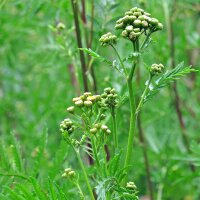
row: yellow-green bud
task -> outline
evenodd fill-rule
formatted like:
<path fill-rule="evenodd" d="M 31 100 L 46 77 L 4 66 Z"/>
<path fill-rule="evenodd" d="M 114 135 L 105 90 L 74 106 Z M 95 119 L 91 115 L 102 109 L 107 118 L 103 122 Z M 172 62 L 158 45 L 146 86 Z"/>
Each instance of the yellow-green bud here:
<path fill-rule="evenodd" d="M 135 190 L 137 189 L 136 184 L 135 186 L 134 182 L 128 182 L 126 186 L 126 188 L 130 189 Z"/>
<path fill-rule="evenodd" d="M 124 25 L 123 23 L 120 23 L 115 25 L 115 29 L 123 29 Z"/>
<path fill-rule="evenodd" d="M 122 30 L 122 37 L 125 37 L 125 39 L 128 35 L 128 33 L 125 29 L 123 32 Z"/>
<path fill-rule="evenodd" d="M 111 130 L 109 129 L 107 129 L 106 132 L 106 134 L 110 135 L 111 134 Z"/>
<path fill-rule="evenodd" d="M 90 128 L 90 133 L 93 134 L 95 134 L 97 132 L 97 128 L 92 128 L 91 130 Z"/>
<path fill-rule="evenodd" d="M 162 23 L 158 23 L 157 28 L 158 30 L 162 30 L 163 28 L 163 24 Z"/>
<path fill-rule="evenodd" d="M 133 31 L 133 27 L 134 26 L 130 25 L 126 27 L 126 31 L 129 32 Z"/>
<path fill-rule="evenodd" d="M 91 92 L 85 92 L 84 95 L 85 96 L 87 97 L 92 95 Z"/>
<path fill-rule="evenodd" d="M 105 125 L 102 125 L 101 128 L 104 132 L 105 131 L 109 128 Z"/>
<path fill-rule="evenodd" d="M 93 103 L 91 102 L 93 101 L 84 101 L 84 105 L 88 107 L 91 107 Z"/>
<path fill-rule="evenodd" d="M 73 102 L 77 102 L 75 101 L 81 100 L 80 97 L 75 97 L 74 99 L 73 97 Z"/>
<path fill-rule="evenodd" d="M 79 107 L 81 107 L 83 105 L 83 101 L 81 100 L 79 100 L 75 102 L 75 105 Z"/>
<path fill-rule="evenodd" d="M 138 17 L 142 15 L 142 13 L 140 12 L 134 12 L 133 15 Z"/>
<path fill-rule="evenodd" d="M 137 27 L 141 26 L 142 23 L 141 20 L 138 19 L 134 21 L 134 25 Z"/>
<path fill-rule="evenodd" d="M 69 113 L 74 113 L 75 108 L 73 107 L 75 106 L 70 106 L 72 107 L 68 107 L 67 110 Z"/>
<path fill-rule="evenodd" d="M 151 23 L 153 25 L 158 25 L 159 21 L 155 18 L 151 18 L 150 24 Z"/>

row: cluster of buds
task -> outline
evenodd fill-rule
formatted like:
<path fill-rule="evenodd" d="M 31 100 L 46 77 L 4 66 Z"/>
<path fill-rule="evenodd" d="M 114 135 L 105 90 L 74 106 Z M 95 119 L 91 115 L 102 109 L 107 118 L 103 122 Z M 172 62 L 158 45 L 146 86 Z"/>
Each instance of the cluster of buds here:
<path fill-rule="evenodd" d="M 63 172 L 62 177 L 67 178 L 74 179 L 76 176 L 75 170 L 74 172 L 71 168 L 67 168 L 64 170 L 64 174 Z"/>
<path fill-rule="evenodd" d="M 135 7 L 129 11 L 125 12 L 125 13 L 124 17 L 123 17 L 118 20 L 117 20 L 115 28 L 118 29 L 122 29 L 122 35 L 123 37 L 131 40 L 131 41 L 135 41 L 144 31 L 145 35 L 148 29 L 151 33 L 163 29 L 163 25 L 156 18 L 152 18 L 150 14 L 146 12 L 142 9 Z"/>
<path fill-rule="evenodd" d="M 117 106 L 117 98 L 118 94 L 117 96 L 116 91 L 113 87 L 113 89 L 111 88 L 106 88 L 105 87 L 104 92 L 101 96 L 104 100 L 105 106 L 111 108 L 113 108 Z"/>
<path fill-rule="evenodd" d="M 68 118 L 67 118 L 63 120 L 60 125 L 60 131 L 63 133 L 68 133 L 69 135 L 73 132 L 75 127 L 74 126 L 72 121 Z"/>
<path fill-rule="evenodd" d="M 77 107 L 92 107 L 94 103 L 99 101 L 101 100 L 101 96 L 99 95 L 93 95 L 89 92 L 85 92 L 84 94 L 79 97 L 77 97 L 73 98 L 74 105 Z M 75 108 L 76 107 L 72 106 L 68 108 L 67 107 L 67 111 L 70 111 L 68 112 L 73 113 Z"/>
<path fill-rule="evenodd" d="M 104 132 L 105 134 L 110 135 L 111 134 L 111 130 L 105 125 L 99 124 L 100 123 L 96 124 L 95 123 L 94 128 L 90 129 L 90 133 L 92 134 L 96 134 L 98 130 L 100 130 Z"/>
<path fill-rule="evenodd" d="M 126 186 L 127 189 L 136 190 L 137 188 L 134 182 L 128 182 Z"/>
<path fill-rule="evenodd" d="M 163 72 L 164 66 L 161 64 L 152 64 L 152 66 L 150 68 L 150 72 L 152 76 L 157 75 Z"/>
<path fill-rule="evenodd" d="M 109 32 L 106 34 L 102 35 L 100 39 L 98 40 L 100 41 L 102 46 L 106 46 L 114 44 L 116 44 L 117 40 L 117 36 L 113 35 L 113 34 Z"/>

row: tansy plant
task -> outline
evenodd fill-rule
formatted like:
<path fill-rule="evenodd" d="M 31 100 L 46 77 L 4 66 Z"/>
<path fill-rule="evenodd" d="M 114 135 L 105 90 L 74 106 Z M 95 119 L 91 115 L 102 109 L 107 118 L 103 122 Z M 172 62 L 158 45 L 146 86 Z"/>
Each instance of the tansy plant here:
<path fill-rule="evenodd" d="M 101 56 L 90 49 L 83 48 L 79 49 L 88 53 L 95 58 L 112 66 L 120 72 L 126 81 L 129 96 L 130 108 L 130 126 L 127 130 L 127 135 L 128 141 L 124 164 L 124 167 L 120 167 L 119 163 L 121 152 L 121 148 L 118 144 L 118 139 L 116 121 L 116 109 L 118 109 L 118 103 L 119 99 L 116 93 L 115 89 L 109 88 L 104 89 L 104 93 L 100 95 L 93 95 L 88 91 L 81 96 L 73 99 L 73 105 L 67 109 L 71 114 L 71 118 L 67 118 L 61 122 L 60 129 L 65 140 L 73 149 L 76 155 L 82 171 L 80 175 L 84 177 L 88 190 L 91 199 L 102 199 L 138 199 L 136 185 L 132 182 L 127 182 L 128 178 L 127 175 L 131 165 L 134 134 L 136 130 L 137 117 L 144 104 L 156 94 L 159 90 L 180 77 L 194 71 L 191 67 L 184 67 L 182 63 L 170 71 L 164 71 L 164 64 L 153 64 L 147 67 L 148 80 L 145 83 L 145 88 L 136 106 L 135 97 L 136 93 L 134 89 L 134 83 L 133 79 L 135 74 L 135 70 L 138 66 L 139 60 L 145 50 L 150 45 L 152 34 L 163 29 L 163 25 L 156 19 L 142 9 L 135 7 L 125 13 L 125 15 L 116 22 L 115 29 L 120 30 L 122 37 L 129 41 L 133 48 L 132 52 L 128 53 L 127 58 L 122 58 L 118 52 L 116 45 L 119 38 L 110 32 L 103 35 L 99 40 L 103 47 L 111 47 L 114 51 L 120 67 L 116 67 L 113 62 Z M 81 156 L 82 149 L 94 159 L 94 174 L 90 175 L 90 180 Z M 114 141 L 110 161 L 107 161 L 105 149 L 106 141 L 112 137 Z M 82 199 L 87 198 L 87 193 L 84 195 L 78 184 L 78 178 L 75 178 L 75 184 L 79 189 L 80 195 Z M 108 127 L 106 124 L 110 117 L 112 118 L 112 127 Z M 125 63 L 131 60 L 131 67 Z M 85 145 L 89 141 L 90 145 Z"/>

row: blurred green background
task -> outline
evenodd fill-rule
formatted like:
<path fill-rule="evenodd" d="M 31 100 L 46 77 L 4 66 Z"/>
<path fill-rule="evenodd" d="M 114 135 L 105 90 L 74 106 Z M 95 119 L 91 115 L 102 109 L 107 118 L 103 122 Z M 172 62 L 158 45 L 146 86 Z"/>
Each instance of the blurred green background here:
<path fill-rule="evenodd" d="M 0 7 L 0 146 L 0 199 L 13 199 L 10 189 L 16 184 L 27 185 L 26 181 L 10 175 L 18 173 L 24 176 L 33 176 L 35 181 L 45 190 L 49 177 L 50 183 L 56 183 L 65 193 L 67 199 L 77 199 L 75 189 L 60 177 L 63 169 L 68 166 L 73 166 L 79 170 L 72 153 L 62 141 L 59 131 L 59 123 L 67 115 L 66 108 L 71 105 L 71 99 L 78 95 L 79 91 L 83 92 L 83 88 L 79 54 L 76 39 L 71 2 L 67 0 L 0 0 Z M 182 136 L 182 131 L 174 104 L 176 100 L 171 86 L 166 88 L 149 103 L 145 105 L 141 117 L 142 128 L 146 139 L 146 147 L 150 162 L 155 199 L 166 199 L 187 200 L 198 199 L 200 194 L 200 135 L 200 104 L 200 76 L 198 72 L 180 80 L 177 84 L 177 88 L 180 99 L 180 107 L 185 127 L 184 131 L 188 137 L 190 145 L 190 152 L 185 148 Z M 138 95 L 141 95 L 147 75 L 144 67 L 155 63 L 163 63 L 169 70 L 171 61 L 169 37 L 170 33 L 170 23 L 172 23 L 174 34 L 175 64 L 185 61 L 185 65 L 192 65 L 198 70 L 200 61 L 200 0 L 181 0 L 173 1 L 149 0 L 138 1 L 128 0 L 124 2 L 117 0 L 95 0 L 95 1 L 85 1 L 85 9 L 86 23 L 81 19 L 82 7 L 82 1 L 78 1 L 80 18 L 81 35 L 83 47 L 87 47 L 86 37 L 90 32 L 92 17 L 92 2 L 94 3 L 94 25 L 92 33 L 93 37 L 91 48 L 97 51 L 106 57 L 114 59 L 114 53 L 108 48 L 101 47 L 98 39 L 102 34 L 113 30 L 116 20 L 132 7 L 139 6 L 158 18 L 164 25 L 164 30 L 154 35 L 152 45 L 144 55 L 140 71 L 140 83 L 135 88 Z M 111 86 L 116 88 L 120 95 L 125 95 L 126 85 L 121 76 L 115 70 L 104 63 L 94 60 L 92 66 L 96 79 L 97 93 L 101 93 L 105 87 Z M 139 189 L 139 195 L 148 198 L 148 190 L 146 184 L 146 175 L 142 149 L 137 133 L 134 143 L 134 167 L 131 175 Z M 118 123 L 120 142 L 120 147 L 126 147 L 127 139 L 127 129 L 129 122 L 129 103 L 125 102 L 118 112 Z M 116 47 L 125 58 L 131 48 L 121 40 Z M 12 144 L 20 154 L 21 166 L 16 166 Z M 93 83 L 91 75 L 87 75 L 91 91 Z M 188 163 L 192 163 L 195 167 L 195 171 L 191 170 Z M 62 23 L 66 27 L 62 29 L 57 26 Z M 118 30 L 114 33 L 119 35 Z"/>

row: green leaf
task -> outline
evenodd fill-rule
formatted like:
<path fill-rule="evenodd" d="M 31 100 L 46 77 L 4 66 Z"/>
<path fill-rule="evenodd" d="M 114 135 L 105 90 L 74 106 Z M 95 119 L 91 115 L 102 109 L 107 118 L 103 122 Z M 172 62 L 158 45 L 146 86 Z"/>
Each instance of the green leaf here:
<path fill-rule="evenodd" d="M 87 53 L 94 58 L 100 60 L 102 62 L 109 63 L 107 64 L 112 65 L 112 62 L 109 60 L 101 56 L 97 53 L 89 48 L 80 48 L 78 49 Z"/>
<path fill-rule="evenodd" d="M 184 67 L 184 62 L 182 62 L 179 64 L 173 69 L 169 71 L 167 71 L 158 79 L 153 83 L 155 84 L 150 85 L 149 90 L 149 91 L 145 97 L 144 99 L 144 103 L 151 99 L 154 96 L 163 88 L 170 84 L 172 82 L 179 79 L 180 78 L 192 72 L 196 72 L 197 70 L 191 68 L 191 66 Z"/>

